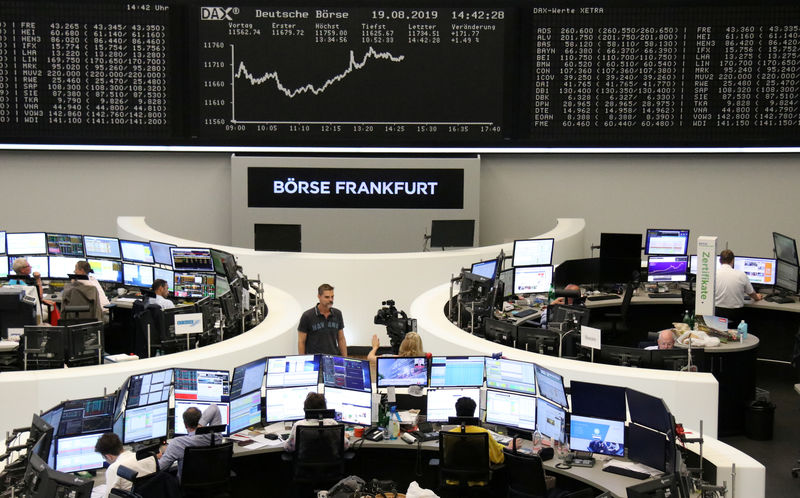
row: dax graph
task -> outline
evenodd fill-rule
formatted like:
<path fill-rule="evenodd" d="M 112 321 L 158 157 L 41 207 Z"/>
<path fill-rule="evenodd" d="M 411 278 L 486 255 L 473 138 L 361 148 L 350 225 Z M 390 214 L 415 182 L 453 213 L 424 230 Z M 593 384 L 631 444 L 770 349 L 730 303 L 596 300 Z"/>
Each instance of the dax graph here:
<path fill-rule="evenodd" d="M 249 141 L 255 137 L 291 142 L 322 143 L 330 142 L 383 143 L 495 139 L 504 136 L 503 113 L 506 11 L 502 10 L 349 8 L 345 9 L 301 8 L 232 8 L 199 11 L 200 57 L 199 114 L 194 128 L 198 137 Z"/>

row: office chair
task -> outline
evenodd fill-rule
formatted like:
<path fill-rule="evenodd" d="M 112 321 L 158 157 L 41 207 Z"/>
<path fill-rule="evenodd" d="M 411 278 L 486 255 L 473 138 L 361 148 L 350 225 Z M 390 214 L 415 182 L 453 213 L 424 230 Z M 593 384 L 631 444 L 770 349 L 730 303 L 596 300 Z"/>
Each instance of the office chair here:
<path fill-rule="evenodd" d="M 332 425 L 322 425 L 322 419 L 318 425 L 299 425 L 296 429 L 296 436 L 295 453 L 282 453 L 282 460 L 292 462 L 294 483 L 299 484 L 298 490 L 308 491 L 320 489 L 328 489 L 345 475 L 345 462 L 352 459 L 355 454 L 344 451 L 344 426 L 340 424 Z"/>
<path fill-rule="evenodd" d="M 62 303 L 60 312 L 62 317 L 59 321 L 59 325 L 65 325 L 78 323 L 82 323 L 86 321 L 103 321 L 103 312 L 100 304 L 98 289 L 92 285 L 86 285 L 75 282 L 72 282 L 66 285 L 62 293 Z"/>
<path fill-rule="evenodd" d="M 567 494 L 562 490 L 558 488 L 547 489 L 545 474 L 541 458 L 537 455 L 525 455 L 504 449 L 505 461 L 505 466 L 508 478 L 508 498 L 548 498 L 555 497 L 572 498 L 593 497 L 591 489 L 587 488 Z"/>
<path fill-rule="evenodd" d="M 599 322 L 592 325 L 603 330 L 611 329 L 611 333 L 615 334 L 620 331 L 627 331 L 627 317 L 634 290 L 636 286 L 634 283 L 627 283 L 625 286 L 625 291 L 619 313 L 606 313 L 605 317 L 608 321 Z"/>
<path fill-rule="evenodd" d="M 233 452 L 233 442 L 229 441 L 218 445 L 189 447 L 185 448 L 180 487 L 183 496 L 216 497 L 230 497 L 231 467 Z"/>
<path fill-rule="evenodd" d="M 112 489 L 109 495 L 129 498 L 181 498 L 181 492 L 177 477 L 167 470 L 159 471 L 139 477 L 137 472 L 124 466 L 120 465 L 117 471 L 118 476 L 131 482 L 132 486 L 131 491 L 125 491 L 117 489 Z M 158 469 L 158 460 L 154 454 L 146 458 L 153 458 L 155 462 L 154 468 Z"/>
<path fill-rule="evenodd" d="M 132 483 L 135 483 L 138 473 L 127 467 L 120 465 L 117 469 L 117 475 L 122 478 Z M 109 495 L 114 496 L 119 496 L 125 498 L 143 498 L 141 495 L 133 491 L 132 487 L 130 491 L 117 488 L 110 489 Z"/>
<path fill-rule="evenodd" d="M 681 294 L 682 302 L 684 309 L 688 310 L 694 314 L 696 304 L 695 300 L 696 296 L 696 292 L 692 290 L 681 288 Z"/>
<path fill-rule="evenodd" d="M 460 432 L 440 431 L 439 436 L 439 458 L 430 460 L 430 466 L 439 466 L 439 479 L 438 490 L 442 495 L 459 496 L 491 496 L 489 485 L 491 477 L 488 434 L 484 432 L 474 433 L 467 433 L 463 424 Z"/>

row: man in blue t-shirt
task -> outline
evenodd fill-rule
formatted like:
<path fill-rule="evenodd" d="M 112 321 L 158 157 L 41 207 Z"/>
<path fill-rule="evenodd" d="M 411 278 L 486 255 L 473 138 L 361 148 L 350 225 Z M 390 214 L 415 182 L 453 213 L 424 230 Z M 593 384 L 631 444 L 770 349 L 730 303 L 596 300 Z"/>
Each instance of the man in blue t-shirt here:
<path fill-rule="evenodd" d="M 334 288 L 328 284 L 322 284 L 318 289 L 318 304 L 303 313 L 298 326 L 298 354 L 323 354 L 347 356 L 347 346 L 343 330 L 344 325 L 341 311 L 333 307 L 334 295 Z"/>

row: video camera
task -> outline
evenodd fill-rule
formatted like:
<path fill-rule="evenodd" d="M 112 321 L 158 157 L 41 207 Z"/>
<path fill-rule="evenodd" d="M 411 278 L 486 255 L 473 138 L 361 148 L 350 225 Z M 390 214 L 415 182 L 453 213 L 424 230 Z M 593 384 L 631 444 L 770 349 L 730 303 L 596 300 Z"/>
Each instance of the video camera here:
<path fill-rule="evenodd" d="M 416 320 L 408 318 L 407 314 L 403 311 L 398 311 L 393 300 L 389 299 L 381 303 L 383 307 L 378 310 L 374 319 L 375 325 L 382 325 L 386 326 L 388 336 L 389 336 L 393 354 L 398 354 L 400 345 L 402 341 L 407 333 L 415 330 L 416 326 Z"/>

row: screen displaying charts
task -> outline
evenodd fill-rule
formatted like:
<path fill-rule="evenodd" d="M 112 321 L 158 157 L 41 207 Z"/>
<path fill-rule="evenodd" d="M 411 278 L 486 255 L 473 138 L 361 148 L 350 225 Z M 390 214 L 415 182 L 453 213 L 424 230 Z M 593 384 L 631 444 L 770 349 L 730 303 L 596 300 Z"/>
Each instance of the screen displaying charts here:
<path fill-rule="evenodd" d="M 323 355 L 321 358 L 322 366 L 321 364 L 323 384 L 327 387 L 334 387 L 371 392 L 370 367 L 369 361 L 351 358 L 336 356 Z"/>
<path fill-rule="evenodd" d="M 263 384 L 263 381 L 267 360 L 263 358 L 235 368 L 231 384 L 231 398 L 237 398 L 243 394 L 258 390 L 259 392 Z"/>
<path fill-rule="evenodd" d="M 172 384 L 173 372 L 172 368 L 164 370 L 152 372 L 131 376 L 128 385 L 127 402 L 126 406 L 129 408 L 161 402 L 168 400 Z"/>
<path fill-rule="evenodd" d="M 124 443 L 128 444 L 145 440 L 166 438 L 168 425 L 168 401 L 135 408 L 127 408 L 124 414 Z"/>
<path fill-rule="evenodd" d="M 536 266 L 514 267 L 514 294 L 544 293 L 548 292 L 552 282 L 553 268 L 550 264 L 542 266 Z"/>
<path fill-rule="evenodd" d="M 475 402 L 476 407 L 480 407 L 480 389 L 476 387 L 472 388 L 452 388 L 428 389 L 427 394 L 427 422 L 441 422 L 446 423 L 450 417 L 456 417 L 455 402 L 462 397 L 469 397 Z"/>
<path fill-rule="evenodd" d="M 523 395 L 514 393 L 487 389 L 486 393 L 487 397 L 486 406 L 486 422 L 532 431 L 536 430 L 536 397 Z"/>
<path fill-rule="evenodd" d="M 36 272 L 40 273 L 41 278 L 49 278 L 49 258 L 46 256 L 24 256 L 31 268 L 31 275 Z M 8 275 L 13 275 L 17 274 L 13 270 L 13 263 L 19 256 L 8 256 Z"/>
<path fill-rule="evenodd" d="M 121 254 L 120 251 L 119 241 L 117 238 L 85 235 L 84 240 L 85 253 L 87 257 L 91 257 L 115 259 L 120 259 Z"/>
<path fill-rule="evenodd" d="M 84 257 L 83 239 L 82 235 L 47 233 L 47 246 L 49 255 L 72 257 Z"/>
<path fill-rule="evenodd" d="M 103 282 L 123 283 L 122 263 L 119 261 L 92 259 L 86 259 L 92 269 L 96 279 Z"/>
<path fill-rule="evenodd" d="M 202 248 L 185 248 L 171 247 L 172 265 L 174 270 L 187 271 L 210 272 L 214 272 L 214 267 L 210 249 Z"/>
<path fill-rule="evenodd" d="M 155 263 L 163 265 L 167 265 L 171 267 L 172 263 L 172 258 L 170 250 L 171 247 L 176 247 L 172 244 L 168 244 L 154 241 L 150 241 L 150 244 L 153 255 L 153 259 Z"/>
<path fill-rule="evenodd" d="M 138 287 L 149 288 L 152 286 L 154 279 L 153 267 L 144 265 L 125 263 L 123 265 L 123 282 L 125 285 Z"/>
<path fill-rule="evenodd" d="M 455 357 L 433 356 L 431 364 L 430 385 L 433 387 L 439 387 L 482 386 L 484 378 L 484 357 L 480 356 L 466 357 Z"/>
<path fill-rule="evenodd" d="M 689 262 L 689 256 L 648 256 L 648 282 L 673 282 L 686 281 Z"/>
<path fill-rule="evenodd" d="M 341 422 L 362 425 L 370 425 L 371 421 L 371 416 L 372 396 L 371 392 L 360 391 L 345 389 L 326 387 L 325 392 L 326 404 L 327 408 L 335 410 L 336 414 L 336 420 Z"/>
<path fill-rule="evenodd" d="M 769 285 L 775 285 L 776 260 L 767 258 L 759 258 L 743 256 L 736 256 L 734 259 L 734 268 L 745 273 L 752 284 Z"/>
<path fill-rule="evenodd" d="M 232 434 L 240 431 L 248 427 L 259 424 L 262 418 L 261 407 L 261 391 L 257 390 L 237 398 L 233 398 L 230 403 L 230 414 L 229 433 Z"/>
<path fill-rule="evenodd" d="M 10 256 L 38 255 L 47 254 L 46 234 L 42 232 L 37 233 L 6 233 L 6 253 Z"/>
<path fill-rule="evenodd" d="M 300 355 L 296 356 L 274 357 L 268 358 L 267 369 L 267 379 L 266 384 L 267 388 L 274 387 L 307 386 L 310 385 L 317 386 L 319 377 L 319 356 L 313 355 Z"/>
<path fill-rule="evenodd" d="M 645 254 L 652 255 L 683 255 L 687 254 L 687 250 L 689 237 L 689 230 L 671 229 L 648 229 L 646 233 L 646 241 Z"/>
<path fill-rule="evenodd" d="M 174 273 L 172 270 L 168 270 L 160 268 L 154 268 L 154 279 L 160 279 L 166 281 L 168 289 L 171 293 L 174 289 Z"/>
<path fill-rule="evenodd" d="M 193 400 L 219 402 L 227 402 L 229 399 L 229 372 L 224 370 L 200 370 L 176 368 L 174 371 L 174 396 L 176 400 Z"/>
<path fill-rule="evenodd" d="M 60 438 L 56 439 L 55 470 L 67 473 L 98 469 L 103 467 L 104 461 L 103 457 L 99 453 L 95 452 L 94 448 L 97 441 L 102 434 L 98 433 L 94 434 Z"/>
<path fill-rule="evenodd" d="M 536 378 L 540 395 L 561 406 L 568 408 L 568 404 L 562 376 L 550 370 L 535 364 Z"/>
<path fill-rule="evenodd" d="M 537 430 L 543 435 L 557 441 L 564 442 L 565 432 L 566 413 L 564 409 L 547 401 L 542 398 L 537 398 L 536 403 L 536 420 Z"/>
<path fill-rule="evenodd" d="M 624 422 L 572 415 L 570 419 L 570 449 L 578 451 L 585 451 L 614 456 L 623 456 L 625 444 L 624 434 L 625 430 Z"/>
<path fill-rule="evenodd" d="M 303 419 L 305 415 L 304 410 L 304 403 L 308 393 L 317 393 L 317 384 L 314 385 L 271 389 L 267 389 L 265 394 L 266 400 L 266 422 L 269 423 L 281 421 L 289 421 Z"/>
<path fill-rule="evenodd" d="M 487 388 L 503 389 L 532 395 L 536 395 L 536 386 L 534 378 L 535 365 L 532 363 L 502 358 L 495 358 L 485 357 L 486 383 Z"/>
<path fill-rule="evenodd" d="M 552 256 L 554 243 L 554 239 L 526 239 L 515 241 L 513 251 L 512 266 L 549 265 L 552 263 Z"/>

